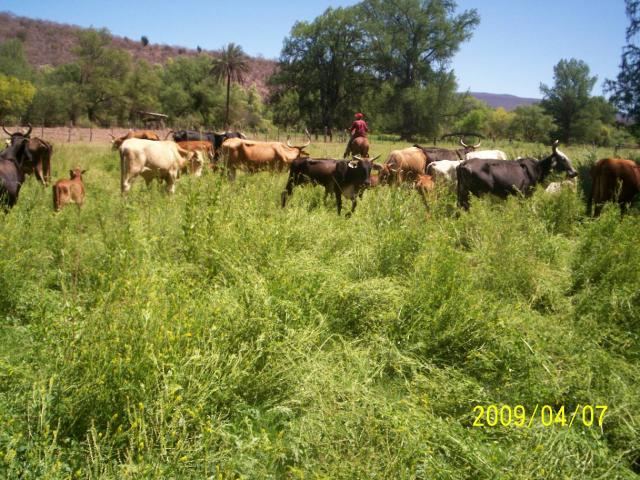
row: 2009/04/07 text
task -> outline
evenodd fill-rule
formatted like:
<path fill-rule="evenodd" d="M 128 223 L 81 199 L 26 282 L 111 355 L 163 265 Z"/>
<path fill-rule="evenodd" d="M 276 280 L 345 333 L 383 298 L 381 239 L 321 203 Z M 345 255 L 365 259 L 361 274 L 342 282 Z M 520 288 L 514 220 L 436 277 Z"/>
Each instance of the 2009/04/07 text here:
<path fill-rule="evenodd" d="M 578 405 L 572 409 L 567 409 L 564 405 L 557 407 L 536 404 L 532 412 L 522 405 L 476 405 L 473 409 L 475 416 L 472 427 L 494 427 L 501 426 L 506 427 L 531 428 L 536 421 L 545 427 L 570 427 L 581 424 L 585 427 L 602 426 L 608 406 L 604 405 Z"/>

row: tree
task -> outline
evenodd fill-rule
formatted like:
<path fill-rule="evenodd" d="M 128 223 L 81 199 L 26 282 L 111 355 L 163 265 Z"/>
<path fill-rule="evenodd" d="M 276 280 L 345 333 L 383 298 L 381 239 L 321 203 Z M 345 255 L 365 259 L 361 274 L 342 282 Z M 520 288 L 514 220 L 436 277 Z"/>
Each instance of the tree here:
<path fill-rule="evenodd" d="M 229 114 L 230 86 L 232 81 L 242 83 L 245 75 L 249 70 L 248 59 L 241 46 L 229 42 L 227 46 L 223 47 L 219 56 L 213 60 L 213 65 L 211 68 L 211 72 L 214 77 L 219 80 L 226 79 L 226 93 L 225 128 L 229 128 Z"/>
<path fill-rule="evenodd" d="M 512 121 L 514 120 L 515 114 L 511 112 L 507 112 L 504 108 L 500 107 L 488 111 L 486 126 L 488 136 L 494 140 L 498 138 L 507 138 L 508 136 Z"/>
<path fill-rule="evenodd" d="M 140 41 L 142 46 L 145 47 L 149 45 L 149 41 L 148 37 L 143 35 L 142 37 L 141 35 L 141 39 Z"/>
<path fill-rule="evenodd" d="M 70 75 L 66 82 L 75 83 L 82 102 L 82 107 L 91 123 L 109 124 L 122 108 L 122 104 L 125 100 L 124 93 L 127 78 L 131 69 L 131 62 L 130 55 L 122 50 L 108 47 L 111 41 L 107 31 L 90 29 L 78 32 L 78 44 L 75 50 L 78 59 L 66 70 Z"/>
<path fill-rule="evenodd" d="M 519 106 L 514 110 L 509 132 L 510 136 L 527 141 L 543 143 L 549 142 L 552 131 L 557 128 L 551 115 L 546 114 L 543 108 L 538 105 Z"/>
<path fill-rule="evenodd" d="M 411 113 L 415 106 L 411 103 L 415 96 L 405 94 L 409 89 L 424 88 L 431 84 L 443 81 L 442 85 L 451 86 L 450 79 L 442 75 L 451 59 L 458 49 L 461 43 L 469 39 L 475 26 L 480 22 L 476 9 L 467 10 L 455 16 L 455 2 L 448 0 L 365 0 L 362 4 L 365 17 L 364 29 L 367 33 L 366 50 L 371 53 L 374 74 L 379 80 L 393 82 L 395 95 L 390 98 L 385 110 L 392 113 L 400 121 L 396 127 L 403 138 L 409 139 L 418 133 L 425 133 L 413 119 Z"/>
<path fill-rule="evenodd" d="M 299 109 L 306 124 L 315 129 L 322 129 L 326 127 L 347 126 L 353 111 L 361 109 L 362 100 L 368 81 L 363 66 L 365 48 L 363 31 L 357 26 L 359 7 L 328 9 L 312 22 L 297 22 L 292 29 L 290 36 L 285 39 L 280 59 L 280 71 L 272 79 L 272 83 L 279 87 L 277 97 L 289 101 L 293 98 L 287 91 L 295 90 L 298 95 Z M 291 105 L 287 102 L 287 107 L 291 113 Z"/>
<path fill-rule="evenodd" d="M 626 0 L 626 10 L 630 23 L 626 31 L 626 37 L 627 45 L 624 47 L 620 67 L 620 72 L 615 81 L 609 79 L 605 84 L 605 90 L 611 94 L 611 101 L 630 119 L 634 121 L 636 130 L 640 132 L 640 48 L 635 44 L 634 39 L 640 32 L 640 0 Z"/>
<path fill-rule="evenodd" d="M 17 39 L 10 39 L 0 44 L 0 74 L 2 74 L 24 80 L 33 81 L 33 70 L 29 65 L 24 52 L 23 43 Z"/>
<path fill-rule="evenodd" d="M 544 97 L 541 105 L 554 119 L 558 127 L 557 135 L 560 140 L 567 143 L 573 140 L 582 140 L 584 136 L 579 126 L 581 122 L 584 123 L 590 98 L 590 93 L 597 80 L 597 76 L 591 76 L 588 65 L 584 61 L 573 59 L 567 60 L 562 59 L 554 68 L 554 85 L 550 87 L 544 84 L 539 85 Z"/>
<path fill-rule="evenodd" d="M 25 114 L 34 97 L 36 90 L 34 86 L 29 82 L 12 77 L 0 74 L 0 118 L 4 120 L 7 116 L 16 119 Z"/>

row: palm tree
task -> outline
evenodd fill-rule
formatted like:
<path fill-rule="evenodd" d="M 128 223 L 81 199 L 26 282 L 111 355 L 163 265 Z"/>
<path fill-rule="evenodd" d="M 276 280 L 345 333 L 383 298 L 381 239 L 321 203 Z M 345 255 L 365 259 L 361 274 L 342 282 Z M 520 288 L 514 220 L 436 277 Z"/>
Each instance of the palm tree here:
<path fill-rule="evenodd" d="M 239 83 L 243 82 L 244 76 L 249 70 L 248 58 L 244 52 L 242 47 L 234 43 L 230 43 L 225 47 L 223 47 L 219 56 L 213 60 L 213 65 L 211 69 L 211 73 L 216 79 L 221 80 L 226 79 L 227 85 L 225 124 L 226 129 L 229 125 L 229 113 L 230 87 L 231 81 L 235 81 Z"/>

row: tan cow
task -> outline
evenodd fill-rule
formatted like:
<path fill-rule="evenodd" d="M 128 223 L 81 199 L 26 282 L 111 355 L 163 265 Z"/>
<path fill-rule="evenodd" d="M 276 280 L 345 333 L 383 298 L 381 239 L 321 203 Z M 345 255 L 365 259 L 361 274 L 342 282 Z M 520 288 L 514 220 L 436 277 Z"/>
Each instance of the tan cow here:
<path fill-rule="evenodd" d="M 193 157 L 195 153 L 180 148 L 174 141 L 154 141 L 142 139 L 126 139 L 119 149 L 121 161 L 121 190 L 124 195 L 130 190 L 132 183 L 138 175 L 142 175 L 148 185 L 154 177 L 161 181 L 165 180 L 167 184 L 167 191 L 172 194 L 175 190 L 175 182 L 179 172 Z"/>
<path fill-rule="evenodd" d="M 299 146 L 292 146 L 288 140 L 286 145 L 280 142 L 264 142 L 232 138 L 225 140 L 222 145 L 223 161 L 227 169 L 229 180 L 235 179 L 236 169 L 242 168 L 249 172 L 256 172 L 262 170 L 273 170 L 280 171 L 289 165 L 295 158 L 310 156 L 304 149 L 312 142 L 308 132 L 306 131 L 309 141 L 303 145 Z"/>
<path fill-rule="evenodd" d="M 119 149 L 122 144 L 125 140 L 134 138 L 151 140 L 158 141 L 160 140 L 159 136 L 155 132 L 147 130 L 130 130 L 128 133 L 120 137 L 116 137 L 110 134 L 112 138 L 112 149 L 115 150 Z"/>
<path fill-rule="evenodd" d="M 85 192 L 84 185 L 82 181 L 82 174 L 86 173 L 86 170 L 81 170 L 80 167 L 70 170 L 70 179 L 62 179 L 57 181 L 53 186 L 53 203 L 55 211 L 60 211 L 62 207 L 70 203 L 75 203 L 79 208 L 83 205 L 85 197 Z"/>
<path fill-rule="evenodd" d="M 427 162 L 427 157 L 423 151 L 417 147 L 411 147 L 403 149 L 391 151 L 387 160 L 383 166 L 380 175 L 380 183 L 392 183 L 415 182 L 419 175 L 425 174 Z"/>

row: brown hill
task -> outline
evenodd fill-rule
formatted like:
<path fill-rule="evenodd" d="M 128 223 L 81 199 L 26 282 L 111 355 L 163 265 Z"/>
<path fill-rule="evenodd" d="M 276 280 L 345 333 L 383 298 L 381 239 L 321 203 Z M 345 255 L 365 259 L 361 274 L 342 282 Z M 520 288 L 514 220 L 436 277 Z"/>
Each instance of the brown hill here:
<path fill-rule="evenodd" d="M 42 66 L 46 65 L 57 66 L 74 61 L 73 49 L 76 44 L 77 32 L 84 29 L 77 26 L 57 23 L 49 21 L 17 16 L 8 12 L 0 12 L 0 42 L 13 38 L 18 38 L 22 40 L 28 61 L 35 66 Z M 145 60 L 153 64 L 164 64 L 171 58 L 182 56 L 194 56 L 198 54 L 197 50 L 182 47 L 150 43 L 144 47 L 140 41 L 112 35 L 112 46 L 129 51 L 134 59 Z M 274 71 L 277 65 L 277 61 L 256 57 L 250 57 L 250 71 L 245 80 L 246 85 L 255 84 L 262 95 L 267 95 L 268 91 L 266 80 Z M 217 51 L 201 50 L 213 56 L 219 55 Z"/>

